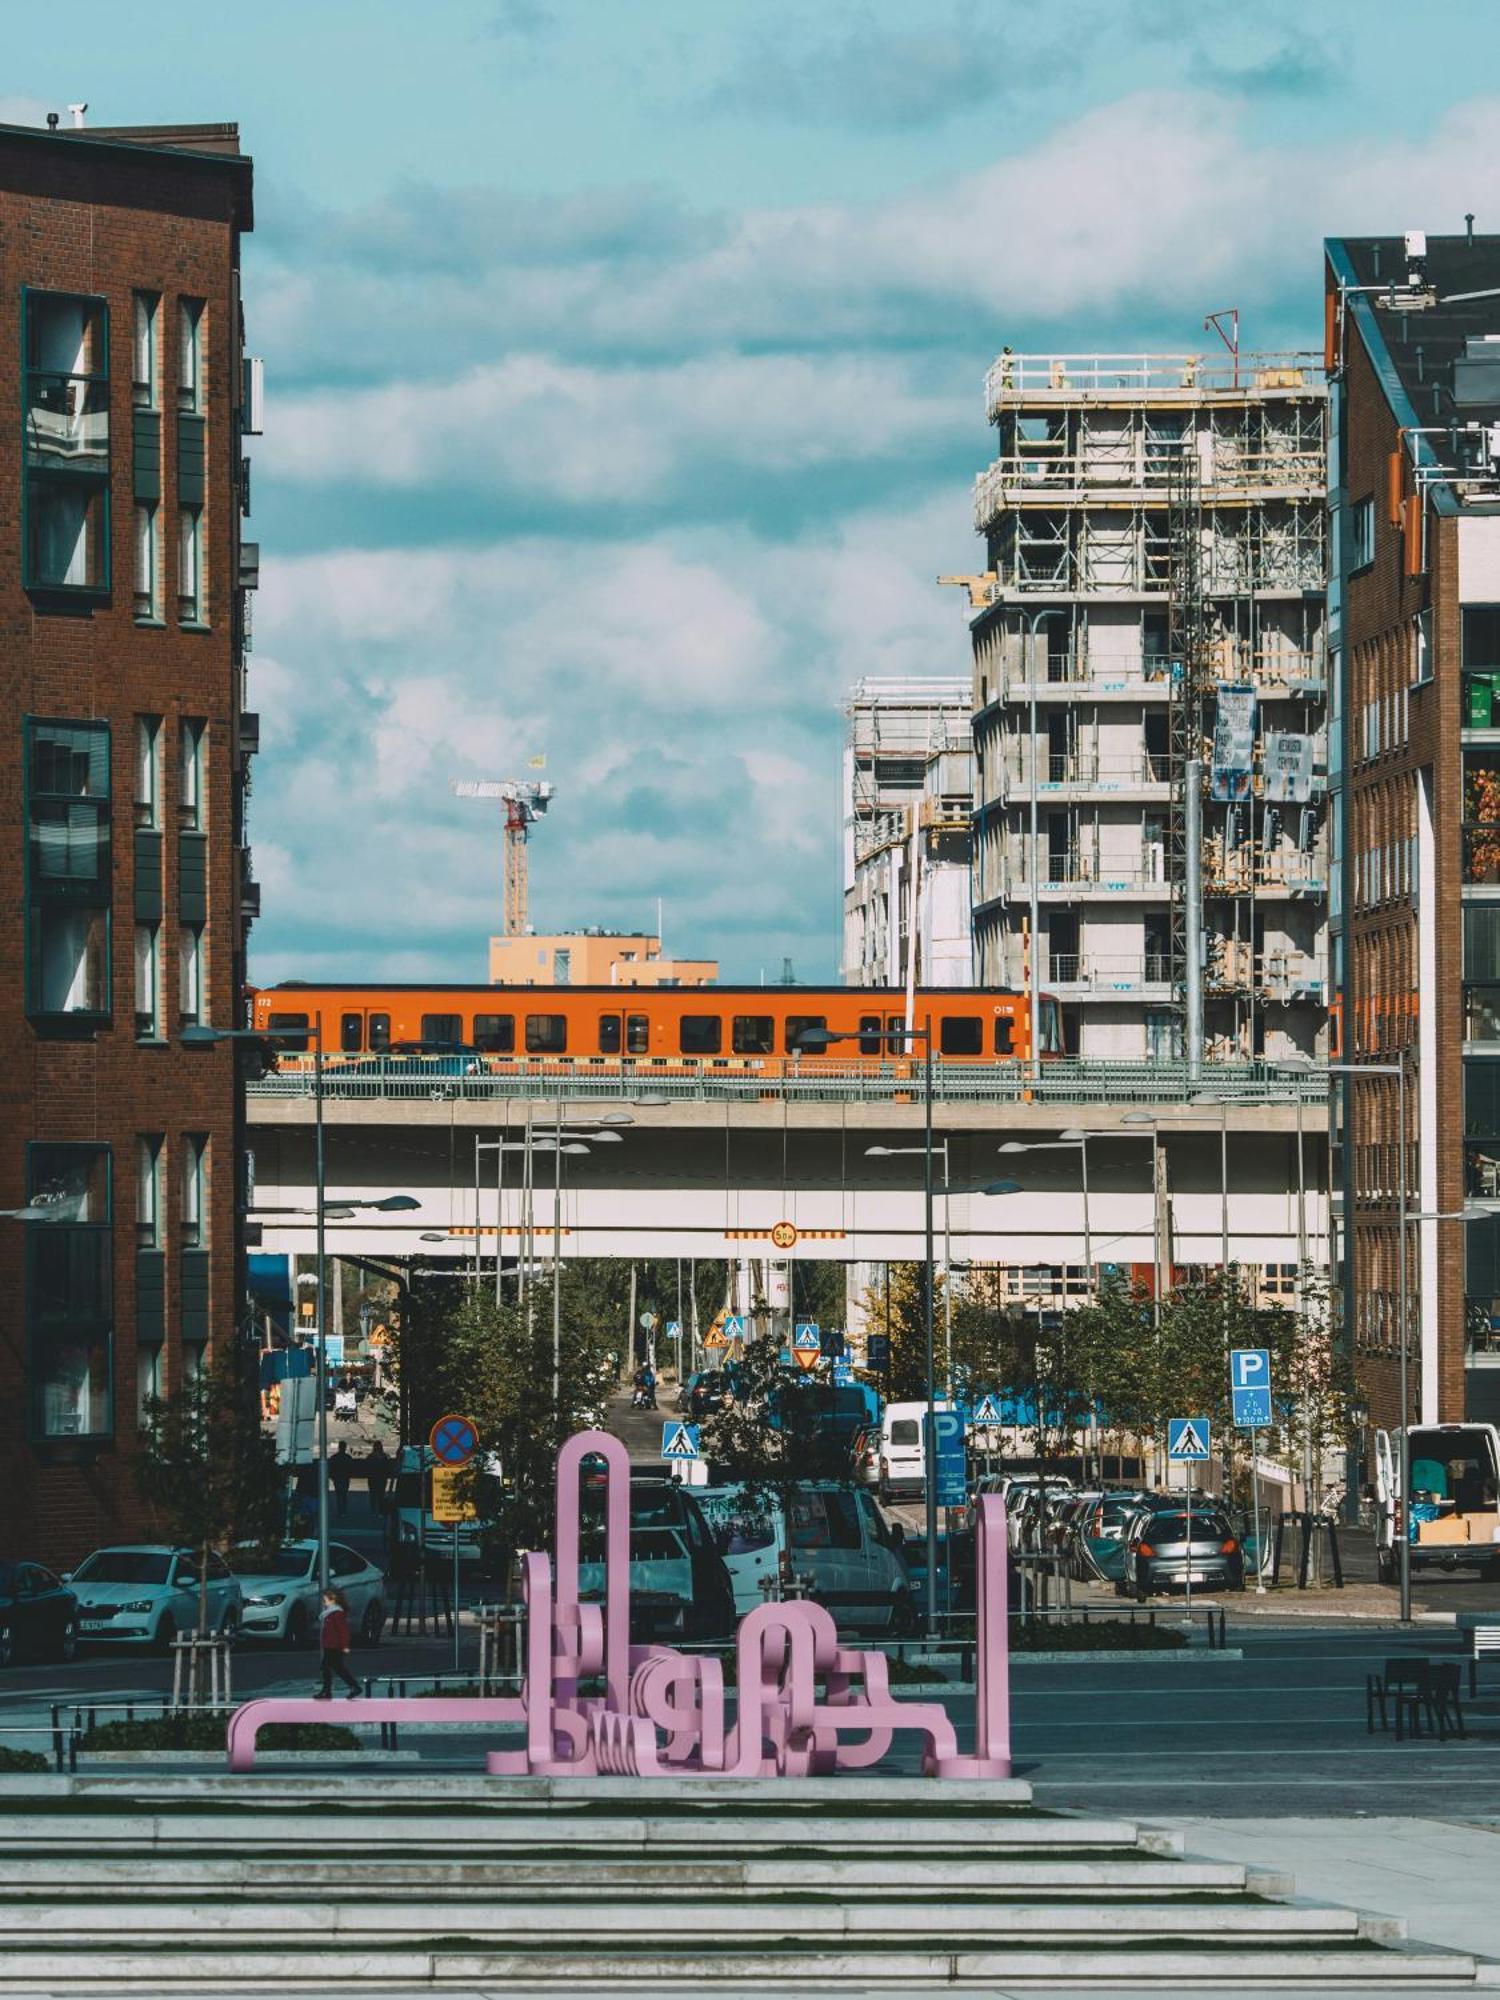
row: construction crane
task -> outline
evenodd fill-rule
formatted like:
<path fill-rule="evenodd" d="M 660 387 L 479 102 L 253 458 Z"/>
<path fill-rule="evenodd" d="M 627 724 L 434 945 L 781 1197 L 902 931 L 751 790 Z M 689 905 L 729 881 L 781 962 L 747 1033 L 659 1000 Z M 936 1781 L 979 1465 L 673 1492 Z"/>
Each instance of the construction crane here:
<path fill-rule="evenodd" d="M 492 781 L 452 780 L 452 790 L 457 797 L 501 800 L 505 809 L 505 842 L 503 936 L 520 936 L 526 933 L 528 917 L 528 843 L 531 824 L 545 815 L 556 788 L 548 781 Z"/>

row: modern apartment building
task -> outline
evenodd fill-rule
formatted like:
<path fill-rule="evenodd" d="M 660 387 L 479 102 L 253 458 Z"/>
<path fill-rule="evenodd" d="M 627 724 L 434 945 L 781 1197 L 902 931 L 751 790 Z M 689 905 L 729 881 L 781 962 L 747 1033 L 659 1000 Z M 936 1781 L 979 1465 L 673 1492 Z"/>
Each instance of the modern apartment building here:
<path fill-rule="evenodd" d="M 1315 359 L 1232 353 L 1204 356 L 1001 355 L 986 381 L 998 456 L 976 484 L 975 517 L 989 560 L 970 587 L 976 796 L 973 924 L 978 980 L 1002 986 L 1027 983 L 1035 953 L 1042 983 L 1063 1001 L 1069 1049 L 1085 1056 L 1163 1060 L 1184 1051 L 1188 900 L 1203 908 L 1204 1052 L 1210 1060 L 1319 1051 L 1326 1017 L 1325 641 L 1325 388 Z M 1206 780 L 1193 862 L 1186 766 L 1201 756 Z"/>
<path fill-rule="evenodd" d="M 855 685 L 849 699 L 843 787 L 843 983 L 901 987 L 910 979 L 932 986 L 969 986 L 974 980 L 970 906 L 970 876 L 974 795 L 970 683 L 967 677 L 865 678 Z"/>
<path fill-rule="evenodd" d="M 660 936 L 591 929 L 567 933 L 496 936 L 489 940 L 489 983 L 496 985 L 614 985 L 647 987 L 701 987 L 718 982 L 718 961 L 664 957 Z"/>
<path fill-rule="evenodd" d="M 1327 363 L 1331 380 L 1333 557 L 1329 598 L 1335 703 L 1330 755 L 1335 872 L 1331 960 L 1344 1059 L 1373 1070 L 1341 1087 L 1345 1326 L 1374 1423 L 1395 1423 L 1400 1413 L 1404 1306 L 1409 1404 L 1413 1421 L 1500 1416 L 1500 235 L 1332 239 L 1326 246 Z M 1435 1217 L 1471 1203 L 1495 1207 L 1497 1219 L 1463 1225 L 1426 1219 L 1410 1224 L 1404 1300 L 1397 1201 L 1404 1167 L 1408 1214 Z"/>
<path fill-rule="evenodd" d="M 243 1148 L 232 1047 L 184 1048 L 184 1024 L 235 1025 L 244 985 L 244 928 L 257 906 L 243 819 L 245 767 L 257 730 L 242 704 L 242 670 L 257 551 L 240 536 L 248 489 L 241 437 L 257 424 L 258 370 L 243 365 L 238 245 L 252 221 L 251 168 L 232 126 L 52 131 L 0 126 L 0 359 L 16 416 L 0 430 L 0 1081 L 0 1441 L 0 1549 L 62 1563 L 142 1525 L 128 1466 L 143 1396 L 175 1384 L 236 1327 L 241 1297 L 235 1222 Z"/>

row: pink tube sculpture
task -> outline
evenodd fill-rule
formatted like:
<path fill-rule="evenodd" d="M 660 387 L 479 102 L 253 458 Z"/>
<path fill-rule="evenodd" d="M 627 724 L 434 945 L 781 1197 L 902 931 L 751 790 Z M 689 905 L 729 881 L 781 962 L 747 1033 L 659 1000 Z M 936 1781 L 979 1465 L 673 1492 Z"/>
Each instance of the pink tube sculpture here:
<path fill-rule="evenodd" d="M 1008 1666 L 1007 1538 L 1003 1502 L 987 1494 L 977 1501 L 977 1626 L 975 1743 L 972 1753 L 960 1753 L 951 1721 L 940 1701 L 900 1702 L 890 1693 L 884 1652 L 842 1648 L 830 1612 L 814 1602 L 769 1603 L 746 1614 L 737 1629 L 733 1718 L 727 1716 L 723 1667 L 716 1657 L 629 1643 L 629 1454 L 619 1438 L 589 1430 L 569 1439 L 558 1455 L 555 1559 L 534 1551 L 523 1559 L 524 1671 L 521 1695 L 365 1699 L 355 1713 L 360 1722 L 523 1726 L 525 1747 L 488 1752 L 486 1770 L 495 1776 L 648 1776 L 776 1778 L 868 1769 L 882 1760 L 901 1731 L 920 1737 L 924 1772 L 943 1779 L 1007 1778 L 1011 1771 Z M 604 1462 L 606 1480 L 604 1599 L 583 1602 L 578 1591 L 582 1470 L 588 1460 Z M 317 1723 L 329 1719 L 328 1706 L 316 1700 L 271 1698 L 246 1702 L 231 1717 L 227 1738 L 230 1769 L 252 1769 L 258 1730 L 270 1723 Z M 580 1695 L 581 1682 L 602 1682 L 601 1694 Z"/>

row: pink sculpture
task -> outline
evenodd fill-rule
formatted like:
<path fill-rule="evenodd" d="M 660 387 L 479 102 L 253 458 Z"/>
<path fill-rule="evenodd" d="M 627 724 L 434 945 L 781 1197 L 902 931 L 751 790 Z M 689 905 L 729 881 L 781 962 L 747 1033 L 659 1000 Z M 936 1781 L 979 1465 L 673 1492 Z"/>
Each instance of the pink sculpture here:
<path fill-rule="evenodd" d="M 487 1771 L 499 1776 L 644 1775 L 767 1777 L 812 1775 L 869 1768 L 886 1755 L 898 1731 L 922 1737 L 924 1771 L 941 1778 L 1006 1778 L 1010 1775 L 1007 1550 L 1003 1502 L 984 1494 L 977 1502 L 977 1647 L 974 1753 L 959 1753 L 952 1724 L 941 1702 L 898 1702 L 888 1690 L 885 1654 L 841 1647 L 830 1612 L 814 1602 L 768 1604 L 751 1611 L 738 1625 L 734 1722 L 728 1723 L 721 1661 L 660 1646 L 631 1646 L 629 1638 L 629 1460 L 625 1445 L 609 1434 L 589 1430 L 563 1445 L 557 1462 L 556 1563 L 540 1552 L 524 1557 L 525 1671 L 519 1697 L 367 1698 L 355 1712 L 361 1722 L 524 1724 L 525 1748 L 487 1753 Z M 585 1459 L 605 1462 L 605 1590 L 603 1604 L 579 1601 L 580 1477 Z M 258 1730 L 271 1722 L 324 1722 L 330 1710 L 314 1699 L 261 1699 L 240 1706 L 228 1723 L 229 1768 L 251 1769 Z M 603 1694 L 580 1696 L 579 1682 L 601 1677 Z"/>

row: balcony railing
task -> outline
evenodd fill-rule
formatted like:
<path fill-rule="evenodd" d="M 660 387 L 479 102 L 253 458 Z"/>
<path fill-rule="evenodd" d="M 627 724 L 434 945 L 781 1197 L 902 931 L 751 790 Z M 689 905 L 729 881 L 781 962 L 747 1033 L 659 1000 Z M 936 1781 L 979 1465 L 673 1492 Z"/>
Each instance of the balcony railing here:
<path fill-rule="evenodd" d="M 1039 760 L 1038 777 L 1043 786 L 1059 787 L 1076 786 L 1122 790 L 1141 785 L 1163 785 L 1170 782 L 1169 758 L 1146 753 L 1119 758 L 1103 758 L 1088 750 L 1067 753 L 1051 754 Z M 1007 778 L 1008 789 L 1026 791 L 1032 782 L 1031 759 L 1019 758 L 1008 765 Z"/>
<path fill-rule="evenodd" d="M 1086 953 L 1072 954 L 1052 953 L 1045 982 L 1052 986 L 1081 986 L 1095 992 L 1133 991 L 1143 986 L 1159 986 L 1172 984 L 1171 960 L 1163 953 L 1136 957 Z"/>
<path fill-rule="evenodd" d="M 1087 501 L 1091 495 L 1110 491 L 1166 495 L 1174 477 L 1176 453 L 1156 451 L 1144 440 L 1144 447 L 1111 454 L 1086 449 L 1075 453 L 1048 452 L 1044 446 L 1029 446 L 1024 452 L 999 458 L 976 478 L 974 488 L 974 520 L 981 531 L 1011 507 L 1029 500 L 1058 501 L 1073 493 Z M 1211 507 L 1218 498 L 1291 490 L 1309 494 L 1323 491 L 1327 464 L 1321 449 L 1301 450 L 1289 446 L 1283 450 L 1212 453 L 1201 462 L 1201 497 Z"/>
<path fill-rule="evenodd" d="M 1106 401 L 1112 396 L 1180 396 L 1186 390 L 1261 392 L 1278 389 L 1322 395 L 1320 357 L 1309 351 L 1242 354 L 1237 363 L 1197 354 L 1003 354 L 986 373 L 986 397 L 991 412 L 1006 403 L 1039 395 L 1075 395 L 1082 391 Z"/>

